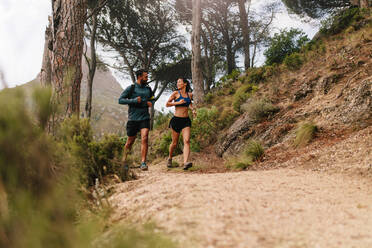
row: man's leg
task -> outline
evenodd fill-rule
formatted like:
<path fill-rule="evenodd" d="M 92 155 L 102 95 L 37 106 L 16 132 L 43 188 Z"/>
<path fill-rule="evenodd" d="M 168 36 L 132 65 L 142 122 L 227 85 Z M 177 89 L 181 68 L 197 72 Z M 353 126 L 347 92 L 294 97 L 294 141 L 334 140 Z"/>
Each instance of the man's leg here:
<path fill-rule="evenodd" d="M 136 136 L 128 136 L 128 138 L 124 147 L 123 157 L 122 158 L 122 162 L 125 163 L 128 155 L 136 138 Z"/>
<path fill-rule="evenodd" d="M 143 128 L 140 130 L 141 134 L 141 162 L 146 162 L 146 160 L 148 149 L 148 139 L 149 129 L 147 128 Z"/>

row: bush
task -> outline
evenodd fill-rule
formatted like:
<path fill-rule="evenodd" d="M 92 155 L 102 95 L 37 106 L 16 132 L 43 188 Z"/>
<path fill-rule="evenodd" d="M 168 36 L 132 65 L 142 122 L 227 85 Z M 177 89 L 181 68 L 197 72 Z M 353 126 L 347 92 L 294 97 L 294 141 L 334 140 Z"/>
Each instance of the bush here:
<path fill-rule="evenodd" d="M 191 131 L 191 150 L 196 152 L 200 151 L 200 147 L 203 145 L 208 145 L 215 140 L 218 128 L 218 124 L 217 122 L 219 114 L 218 110 L 214 105 L 211 109 L 205 108 L 199 108 L 197 111 L 197 117 L 193 119 Z"/>
<path fill-rule="evenodd" d="M 261 67 L 257 68 L 251 68 L 247 70 L 247 74 L 245 78 L 244 83 L 257 84 L 265 80 L 264 73 L 265 75 L 265 69 L 264 67 Z"/>
<path fill-rule="evenodd" d="M 233 107 L 235 111 L 240 112 L 241 110 L 241 106 L 249 97 L 251 95 L 258 90 L 258 87 L 254 85 L 250 84 L 245 84 L 238 88 L 233 97 Z"/>
<path fill-rule="evenodd" d="M 296 131 L 296 136 L 294 142 L 295 147 L 304 146 L 310 142 L 314 137 L 318 129 L 316 125 L 312 123 L 310 123 L 304 122 L 306 123 L 301 123 Z"/>
<path fill-rule="evenodd" d="M 157 144 L 156 149 L 156 153 L 161 155 L 164 156 L 168 156 L 169 154 L 169 147 L 172 142 L 172 132 L 169 130 L 166 134 L 162 135 L 159 141 L 155 143 Z M 177 155 L 182 154 L 183 147 L 183 143 L 182 134 L 181 134 L 176 148 L 174 152 L 173 156 Z"/>
<path fill-rule="evenodd" d="M 363 16 L 359 8 L 348 8 L 350 9 L 343 10 L 339 13 L 336 15 L 330 17 L 322 22 L 321 25 L 320 32 L 325 35 L 333 35 L 337 34 L 341 32 L 351 25 L 354 22 L 363 19 Z"/>
<path fill-rule="evenodd" d="M 170 113 L 166 113 L 166 114 L 162 112 L 156 112 L 154 119 L 154 129 L 160 128 L 164 128 L 166 124 L 167 126 L 172 116 L 172 114 Z"/>
<path fill-rule="evenodd" d="M 279 112 L 280 109 L 265 100 L 258 100 L 250 103 L 246 106 L 243 107 L 243 110 L 249 114 L 253 121 L 258 122 L 262 121 L 265 118 L 275 114 L 275 113 Z"/>
<path fill-rule="evenodd" d="M 116 135 L 105 135 L 101 140 L 97 141 L 93 140 L 92 130 L 88 119 L 79 119 L 75 117 L 66 120 L 61 127 L 60 136 L 67 148 L 71 153 L 74 156 L 77 167 L 81 170 L 80 179 L 81 183 L 87 186 L 93 186 L 97 177 L 101 181 L 103 177 L 110 174 L 114 174 L 121 175 L 121 168 L 120 159 L 125 144 L 123 139 Z"/>
<path fill-rule="evenodd" d="M 292 54 L 288 56 L 284 59 L 284 63 L 287 67 L 288 69 L 292 70 L 296 70 L 300 69 L 303 63 L 304 63 L 303 59 L 305 59 L 298 53 L 292 53 Z"/>
<path fill-rule="evenodd" d="M 256 161 L 260 160 L 263 156 L 264 154 L 264 150 L 261 144 L 258 142 L 254 140 L 250 140 L 244 152 L 246 156 L 252 159 L 252 161 Z"/>
<path fill-rule="evenodd" d="M 132 228 L 121 228 L 124 233 L 108 237 L 101 234 L 107 230 L 108 224 L 107 219 L 96 215 L 88 219 L 83 213 L 92 216 L 83 197 L 82 192 L 90 193 L 81 187 L 78 179 L 80 171 L 77 166 L 81 158 L 73 158 L 71 144 L 64 142 L 72 142 L 77 146 L 82 145 L 89 148 L 92 139 L 88 123 L 84 120 L 71 120 L 72 128 L 63 127 L 67 134 L 60 131 L 58 137 L 51 137 L 43 131 L 44 121 L 49 119 L 48 112 L 54 106 L 44 106 L 50 104 L 50 94 L 46 91 L 41 90 L 36 93 L 42 100 L 33 102 L 36 112 L 35 117 L 27 109 L 26 98 L 22 91 L 16 88 L 0 91 L 0 98 L 0 247 L 30 248 L 43 247 L 50 247 L 61 248 L 68 247 L 75 248 L 102 247 L 95 245 L 100 234 L 105 242 L 101 245 L 108 248 L 115 247 L 174 247 L 174 244 L 154 231 L 146 229 L 140 232 Z M 121 144 L 116 138 L 110 136 L 100 142 L 97 156 L 106 162 L 105 158 L 110 158 Z M 39 124 L 34 120 L 40 120 Z"/>
<path fill-rule="evenodd" d="M 295 52 L 299 52 L 302 46 L 304 46 L 309 40 L 305 33 L 298 29 L 293 29 L 293 28 L 288 31 L 286 30 L 281 30 L 281 32 L 275 34 L 273 38 L 271 38 L 270 42 L 269 47 L 264 53 L 266 60 L 266 65 L 273 65 L 274 63 L 281 64 L 285 57 Z"/>

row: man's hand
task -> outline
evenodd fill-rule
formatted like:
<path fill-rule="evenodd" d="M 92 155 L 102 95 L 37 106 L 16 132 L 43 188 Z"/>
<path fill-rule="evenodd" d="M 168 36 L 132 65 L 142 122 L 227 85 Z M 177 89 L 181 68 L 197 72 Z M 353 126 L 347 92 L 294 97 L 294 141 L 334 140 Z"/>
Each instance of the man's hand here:
<path fill-rule="evenodd" d="M 149 101 L 147 101 L 147 103 L 148 107 L 152 107 L 152 103 Z"/>
<path fill-rule="evenodd" d="M 137 102 L 140 103 L 141 103 L 142 100 L 140 96 L 137 97 Z"/>

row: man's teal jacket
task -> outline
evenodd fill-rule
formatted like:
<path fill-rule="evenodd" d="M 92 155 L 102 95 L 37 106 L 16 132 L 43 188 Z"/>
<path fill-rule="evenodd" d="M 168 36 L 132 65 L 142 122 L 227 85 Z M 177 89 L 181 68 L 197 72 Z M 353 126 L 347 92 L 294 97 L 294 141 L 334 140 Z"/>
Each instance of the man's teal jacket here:
<path fill-rule="evenodd" d="M 134 89 L 132 94 L 130 95 L 129 96 L 131 89 L 132 86 L 128 86 L 122 93 L 119 98 L 118 102 L 123 105 L 127 104 L 129 105 L 128 116 L 128 120 L 131 121 L 139 121 L 146 120 L 150 119 L 150 114 L 149 114 L 147 102 L 149 101 L 153 104 L 155 103 L 150 90 L 146 85 L 135 83 Z M 141 97 L 141 101 L 139 104 L 137 101 L 137 97 L 139 96 Z"/>

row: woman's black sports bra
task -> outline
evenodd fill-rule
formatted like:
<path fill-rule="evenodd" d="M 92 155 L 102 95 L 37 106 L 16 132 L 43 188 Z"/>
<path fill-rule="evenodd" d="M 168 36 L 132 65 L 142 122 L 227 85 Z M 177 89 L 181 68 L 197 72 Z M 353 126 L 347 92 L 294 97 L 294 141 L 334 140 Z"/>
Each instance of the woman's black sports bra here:
<path fill-rule="evenodd" d="M 185 103 L 184 103 L 180 105 L 176 105 L 176 107 L 188 107 L 191 103 L 191 99 L 189 97 L 188 93 L 186 92 L 188 96 L 187 98 L 186 96 L 186 98 L 182 96 L 181 92 L 178 89 L 178 92 L 180 95 L 181 96 L 174 101 L 177 102 L 181 100 L 181 99 L 185 100 Z"/>

